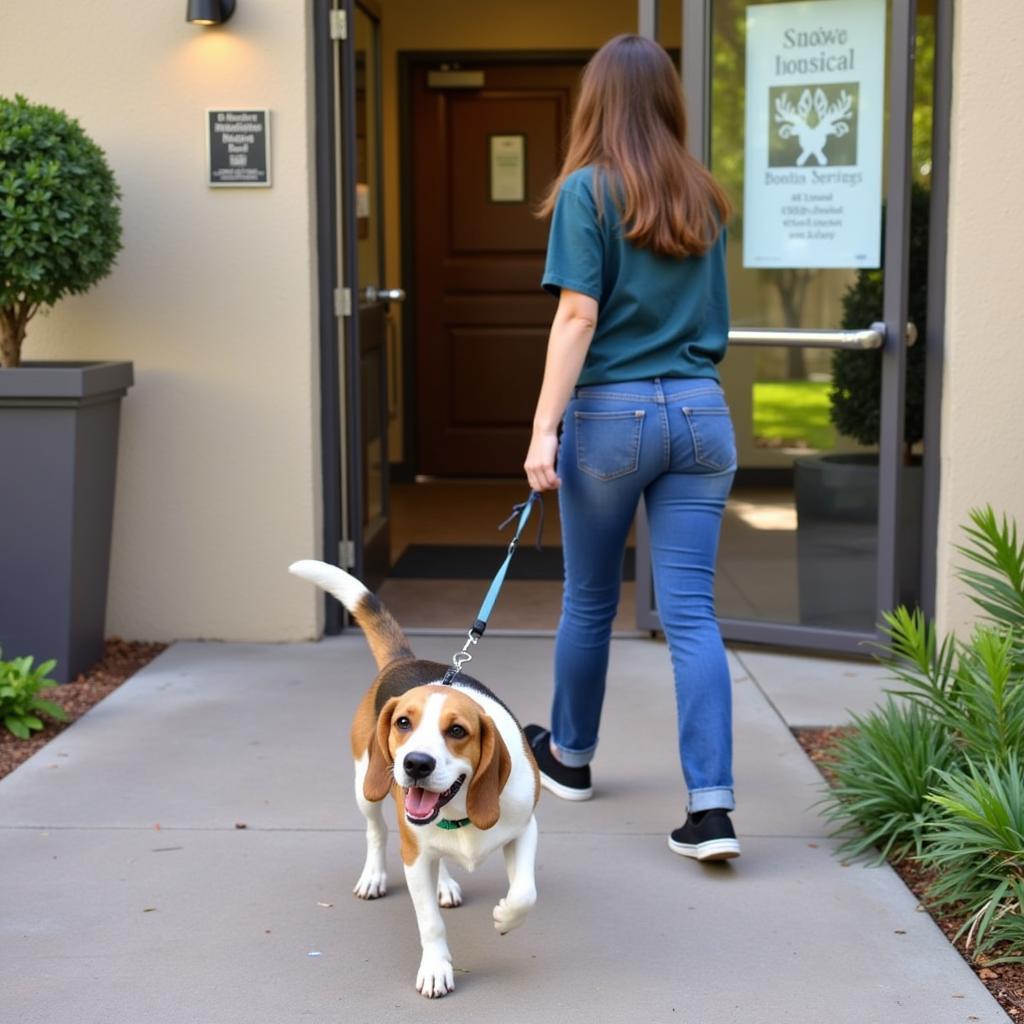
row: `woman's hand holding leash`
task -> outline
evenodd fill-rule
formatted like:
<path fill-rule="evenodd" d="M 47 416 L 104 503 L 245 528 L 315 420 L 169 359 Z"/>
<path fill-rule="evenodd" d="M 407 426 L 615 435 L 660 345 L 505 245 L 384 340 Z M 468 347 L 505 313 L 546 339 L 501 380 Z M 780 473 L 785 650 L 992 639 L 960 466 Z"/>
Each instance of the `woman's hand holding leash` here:
<path fill-rule="evenodd" d="M 561 482 L 555 467 L 558 445 L 557 433 L 552 431 L 540 431 L 535 428 L 524 466 L 531 489 L 540 492 L 557 489 Z"/>

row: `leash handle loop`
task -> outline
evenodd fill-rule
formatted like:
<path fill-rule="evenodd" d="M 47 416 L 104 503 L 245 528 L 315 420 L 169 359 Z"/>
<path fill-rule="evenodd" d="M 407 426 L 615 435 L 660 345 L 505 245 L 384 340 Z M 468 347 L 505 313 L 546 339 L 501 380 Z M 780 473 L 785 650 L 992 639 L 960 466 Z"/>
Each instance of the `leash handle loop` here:
<path fill-rule="evenodd" d="M 515 506 L 512 514 L 500 525 L 499 530 L 512 521 L 518 511 L 519 517 L 515 532 L 509 544 L 506 557 L 493 580 L 481 606 L 471 632 L 481 637 L 486 629 L 489 618 L 501 589 L 511 562 L 534 505 L 541 500 L 538 492 L 532 490 L 527 500 L 521 505 Z"/>

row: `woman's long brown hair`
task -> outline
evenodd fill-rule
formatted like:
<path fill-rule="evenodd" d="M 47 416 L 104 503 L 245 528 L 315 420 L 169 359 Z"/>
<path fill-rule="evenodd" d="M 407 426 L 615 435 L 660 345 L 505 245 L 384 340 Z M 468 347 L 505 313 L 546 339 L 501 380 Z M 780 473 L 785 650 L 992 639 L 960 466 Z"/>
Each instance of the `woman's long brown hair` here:
<path fill-rule="evenodd" d="M 680 78 L 667 53 L 659 44 L 638 35 L 620 35 L 607 42 L 592 58 L 583 72 L 579 99 L 571 123 L 567 151 L 559 174 L 538 209 L 539 216 L 551 215 L 564 179 L 579 167 L 595 167 L 595 197 L 601 212 L 606 176 L 625 227 L 625 237 L 636 246 L 677 258 L 707 252 L 732 211 L 724 190 L 686 148 L 686 115 Z"/>

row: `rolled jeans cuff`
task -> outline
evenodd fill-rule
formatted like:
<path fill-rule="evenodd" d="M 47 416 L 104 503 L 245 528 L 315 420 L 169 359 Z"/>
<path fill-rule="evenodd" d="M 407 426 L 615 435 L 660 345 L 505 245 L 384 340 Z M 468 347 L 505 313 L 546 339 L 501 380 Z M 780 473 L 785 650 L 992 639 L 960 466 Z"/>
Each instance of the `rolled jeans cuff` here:
<path fill-rule="evenodd" d="M 552 738 L 552 742 L 558 754 L 558 759 L 565 767 L 578 768 L 588 765 L 592 760 L 596 749 L 596 744 L 587 750 L 579 751 L 570 750 L 560 745 Z"/>
<path fill-rule="evenodd" d="M 729 787 L 716 787 L 692 790 L 689 794 L 689 809 L 691 813 L 720 808 L 730 811 L 735 809 L 735 798 L 733 789 Z"/>

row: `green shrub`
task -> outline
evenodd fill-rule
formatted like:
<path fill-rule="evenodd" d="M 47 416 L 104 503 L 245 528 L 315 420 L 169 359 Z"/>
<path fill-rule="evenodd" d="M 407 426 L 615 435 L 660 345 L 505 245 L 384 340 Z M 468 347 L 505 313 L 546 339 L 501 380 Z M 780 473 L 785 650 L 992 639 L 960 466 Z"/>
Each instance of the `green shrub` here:
<path fill-rule="evenodd" d="M 92 142 L 74 119 L 48 106 L 31 104 L 21 95 L 12 100 L 0 96 L 0 367 L 18 367 L 27 324 L 41 306 L 51 306 L 65 295 L 83 293 L 110 272 L 121 246 L 119 191 L 102 150 Z"/>
<path fill-rule="evenodd" d="M 956 575 L 970 587 L 969 596 L 982 611 L 985 619 L 996 627 L 1014 633 L 1019 668 L 1024 665 L 1021 655 L 1024 639 L 1024 545 L 1019 541 L 1015 522 L 1003 517 L 999 522 L 991 508 L 971 510 L 970 514 L 971 526 L 964 527 L 971 544 L 958 546 L 957 550 L 978 568 L 963 568 Z"/>
<path fill-rule="evenodd" d="M 41 690 L 58 684 L 48 677 L 56 663 L 53 659 L 33 668 L 33 657 L 22 657 L 6 661 L 0 660 L 0 719 L 11 733 L 21 739 L 28 739 L 32 732 L 44 728 L 44 722 L 37 716 L 41 713 L 59 721 L 66 721 L 69 715 L 56 703 L 37 696 Z"/>
<path fill-rule="evenodd" d="M 963 773 L 939 772 L 940 784 L 929 800 L 944 811 L 930 826 L 922 860 L 940 871 L 929 893 L 940 905 L 965 904 L 968 916 L 958 934 L 966 937 L 966 947 L 975 957 L 985 955 L 987 962 L 1024 961 L 1024 776 L 1021 758 L 1012 753 L 1001 763 L 988 762 L 981 769 L 970 763 Z"/>
<path fill-rule="evenodd" d="M 920 855 L 927 828 L 939 814 L 928 798 L 937 772 L 955 767 L 958 754 L 943 725 L 928 716 L 923 708 L 913 703 L 889 701 L 864 717 L 852 717 L 857 730 L 839 740 L 834 749 L 837 759 L 831 769 L 834 782 L 823 801 L 825 817 L 839 826 L 833 835 L 845 838 L 838 852 L 853 857 L 864 855 L 873 847 L 878 848 L 878 862 L 888 858 L 900 859 L 912 853 Z"/>
<path fill-rule="evenodd" d="M 899 686 L 883 706 L 855 722 L 859 729 L 836 744 L 835 788 L 825 797 L 826 813 L 844 839 L 841 851 L 858 856 L 877 846 L 882 858 L 912 854 L 937 871 L 929 893 L 939 904 L 967 914 L 961 932 L 972 955 L 993 961 L 1024 960 L 1024 609 L 1024 548 L 1013 522 L 986 509 L 972 511 L 961 552 L 969 564 L 957 572 L 983 616 L 967 639 L 942 638 L 921 612 L 900 608 L 884 616 L 887 642 L 879 647 Z"/>
<path fill-rule="evenodd" d="M 918 340 L 907 352 L 904 433 L 907 448 L 924 438 L 925 352 L 930 195 L 928 188 L 915 183 L 911 191 L 908 314 L 918 331 Z M 878 445 L 881 426 L 881 351 L 836 350 L 832 356 L 831 420 L 840 432 L 865 445 Z M 883 318 L 883 269 L 862 269 L 843 297 L 842 327 L 852 329 L 862 329 Z"/>
<path fill-rule="evenodd" d="M 884 615 L 889 667 L 905 688 L 898 692 L 918 703 L 956 737 L 958 743 L 976 763 L 992 760 L 1003 762 L 1012 752 L 1024 758 L 1024 568 L 1024 546 L 1018 536 L 1016 524 L 987 508 L 970 511 L 970 525 L 964 528 L 969 542 L 957 549 L 974 567 L 958 569 L 957 576 L 967 585 L 970 598 L 983 612 L 984 623 L 975 627 L 967 643 L 959 643 L 951 636 L 938 643 L 934 627 L 920 612 L 900 608 Z"/>
<path fill-rule="evenodd" d="M 892 662 L 890 668 L 907 689 L 893 691 L 919 705 L 929 718 L 948 732 L 965 754 L 979 763 L 989 759 L 1002 762 L 1011 754 L 1024 755 L 1024 688 L 1017 658 L 1015 632 L 992 626 L 977 626 L 967 643 L 955 644 L 950 637 L 936 650 L 934 631 L 921 614 L 901 608 L 885 616 L 885 630 L 890 639 L 890 650 L 904 660 Z"/>

